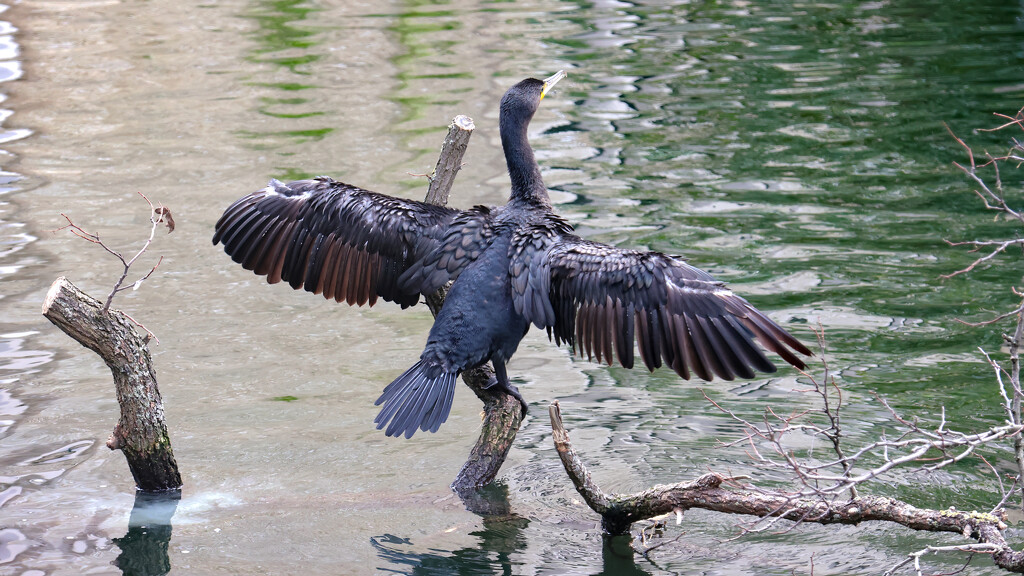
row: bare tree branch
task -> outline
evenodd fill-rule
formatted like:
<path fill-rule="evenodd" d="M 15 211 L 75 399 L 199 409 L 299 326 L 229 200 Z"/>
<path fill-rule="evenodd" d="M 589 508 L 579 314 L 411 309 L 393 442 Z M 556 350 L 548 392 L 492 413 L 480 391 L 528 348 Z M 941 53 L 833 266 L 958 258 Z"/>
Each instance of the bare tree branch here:
<path fill-rule="evenodd" d="M 462 378 L 484 404 L 483 419 L 480 434 L 467 459 L 451 486 L 470 507 L 476 506 L 477 500 L 473 496 L 475 490 L 493 481 L 506 458 L 523 420 L 520 404 L 515 398 L 488 385 L 494 373 L 490 363 L 464 372 Z M 472 119 L 460 114 L 452 120 L 434 170 L 428 177 L 430 184 L 424 201 L 438 205 L 446 205 L 455 177 L 463 165 L 462 160 L 475 126 Z M 438 315 L 449 289 L 446 285 L 426 298 L 426 302 L 433 315 Z"/>
<path fill-rule="evenodd" d="M 923 553 L 955 550 L 991 554 L 995 563 L 1008 571 L 1024 573 L 1024 553 L 1014 551 L 1005 541 L 1002 533 L 1007 527 L 1003 517 L 988 513 L 922 509 L 892 498 L 871 496 L 862 496 L 845 500 L 829 500 L 778 491 L 771 491 L 736 483 L 736 478 L 727 478 L 715 473 L 706 474 L 690 482 L 656 486 L 645 491 L 631 494 L 607 494 L 595 482 L 572 445 L 562 420 L 560 407 L 557 401 L 549 407 L 554 444 L 565 469 L 577 490 L 590 507 L 601 516 L 603 529 L 610 534 L 625 534 L 634 522 L 667 514 L 681 515 L 687 509 L 696 508 L 726 513 L 757 516 L 771 526 L 783 522 L 855 525 L 865 521 L 883 521 L 895 523 L 916 530 L 957 533 L 978 543 L 953 546 L 930 547 L 911 559 L 919 569 L 919 558 Z"/>

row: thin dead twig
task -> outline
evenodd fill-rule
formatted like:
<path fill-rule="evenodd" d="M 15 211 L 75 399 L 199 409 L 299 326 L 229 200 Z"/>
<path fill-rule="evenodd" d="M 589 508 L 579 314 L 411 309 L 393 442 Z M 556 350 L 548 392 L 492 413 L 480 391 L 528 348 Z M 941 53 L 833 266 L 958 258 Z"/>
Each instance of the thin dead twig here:
<path fill-rule="evenodd" d="M 142 254 L 146 252 L 154 240 L 156 231 L 160 224 L 164 224 L 167 228 L 169 233 L 174 230 L 175 224 L 170 209 L 162 205 L 157 206 L 142 192 L 137 193 L 149 204 L 151 212 L 150 216 L 151 228 L 148 236 L 139 250 L 128 259 L 122 253 L 110 248 L 100 237 L 98 233 L 91 233 L 85 230 L 75 223 L 67 214 L 60 214 L 68 223 L 53 232 L 68 230 L 77 237 L 98 245 L 121 262 L 123 270 L 121 274 L 108 294 L 102 309 L 102 313 L 107 313 L 115 295 L 126 290 L 137 290 L 145 280 L 149 279 L 162 262 L 163 256 L 159 257 L 157 262 L 147 273 L 140 277 L 128 287 L 124 285 L 131 268 Z M 147 341 L 151 338 L 160 343 L 154 333 L 137 321 L 126 314 L 128 318 L 147 333 Z"/>
<path fill-rule="evenodd" d="M 955 166 L 966 174 L 979 188 L 975 193 L 982 201 L 986 209 L 1002 213 L 1024 225 L 1024 215 L 1009 205 L 1003 192 L 1003 183 L 999 164 L 1005 161 L 1022 162 L 1024 158 L 1012 152 L 1017 151 L 1024 151 L 1021 142 L 1014 138 L 1011 150 L 1004 155 L 996 156 L 986 153 L 987 161 L 980 165 L 977 164 L 974 151 L 963 139 L 958 137 L 947 124 L 946 130 L 966 152 L 969 160 L 968 166 L 954 161 Z M 972 271 L 978 266 L 989 262 L 998 255 L 1015 246 L 1024 248 L 1024 238 L 1011 240 L 991 241 L 982 240 L 955 242 L 945 241 L 952 246 L 972 246 L 971 253 L 986 247 L 994 247 L 988 254 L 975 260 L 968 266 L 949 274 L 940 275 L 941 279 L 949 279 Z M 989 132 L 1001 130 L 1013 126 L 1024 128 L 1024 108 L 1013 117 L 1001 114 L 996 115 L 1009 121 L 995 128 L 983 130 Z M 979 173 L 979 169 L 992 166 L 994 174 L 994 190 Z"/>

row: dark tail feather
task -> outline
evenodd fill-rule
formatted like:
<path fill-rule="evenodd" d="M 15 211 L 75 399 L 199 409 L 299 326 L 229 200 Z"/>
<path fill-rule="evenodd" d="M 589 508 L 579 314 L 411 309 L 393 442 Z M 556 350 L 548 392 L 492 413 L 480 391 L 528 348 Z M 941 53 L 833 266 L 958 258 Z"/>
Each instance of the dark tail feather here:
<path fill-rule="evenodd" d="M 447 419 L 452 403 L 457 374 L 441 372 L 432 377 L 427 372 L 433 372 L 430 367 L 419 361 L 388 385 L 374 405 L 384 405 L 374 421 L 379 430 L 387 426 L 386 435 L 396 437 L 403 434 L 410 439 L 418 428 L 425 431 L 436 432 L 440 425 Z"/>

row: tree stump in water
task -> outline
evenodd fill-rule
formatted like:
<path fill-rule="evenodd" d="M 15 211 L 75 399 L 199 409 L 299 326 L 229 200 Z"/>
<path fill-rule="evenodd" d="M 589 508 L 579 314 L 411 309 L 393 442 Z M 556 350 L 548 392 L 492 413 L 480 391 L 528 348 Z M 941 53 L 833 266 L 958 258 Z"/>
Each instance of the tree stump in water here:
<path fill-rule="evenodd" d="M 179 489 L 182 484 L 164 420 L 163 406 L 147 341 L 135 330 L 134 323 L 122 312 L 112 309 L 104 312 L 102 303 L 80 290 L 64 277 L 60 277 L 51 285 L 41 310 L 45 317 L 76 341 L 98 354 L 111 369 L 121 414 L 107 445 L 111 450 L 120 449 L 124 454 L 138 489 L 151 492 Z"/>
<path fill-rule="evenodd" d="M 464 381 L 484 403 L 484 408 L 481 432 L 466 462 L 450 487 L 458 493 L 462 494 L 488 484 L 494 480 L 512 445 L 522 421 L 521 406 L 515 398 L 500 391 L 485 388 L 494 373 L 492 367 L 488 364 L 477 368 L 465 371 L 462 376 Z M 454 179 L 462 165 L 462 159 L 475 126 L 469 117 L 461 115 L 454 118 L 444 142 L 425 200 L 429 203 L 442 206 L 446 205 Z M 448 286 L 425 298 L 428 306 L 435 317 L 443 305 Z"/>

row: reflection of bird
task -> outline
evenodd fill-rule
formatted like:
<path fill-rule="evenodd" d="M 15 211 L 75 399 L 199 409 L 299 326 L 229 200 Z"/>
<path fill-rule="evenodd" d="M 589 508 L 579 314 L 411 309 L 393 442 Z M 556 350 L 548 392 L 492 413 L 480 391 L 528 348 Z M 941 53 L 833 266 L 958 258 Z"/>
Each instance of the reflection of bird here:
<path fill-rule="evenodd" d="M 614 355 L 625 368 L 633 367 L 635 340 L 643 363 L 651 370 L 665 363 L 684 378 L 753 378 L 755 371 L 775 371 L 754 340 L 800 369 L 804 364 L 793 352 L 812 354 L 803 344 L 705 272 L 663 253 L 621 249 L 579 238 L 565 220 L 554 214 L 527 136 L 528 125 L 544 95 L 566 74 L 560 72 L 544 81 L 529 78 L 511 87 L 501 99 L 499 127 L 511 182 L 511 195 L 506 206 L 461 211 L 374 193 L 324 177 L 285 184 L 274 180 L 265 188 L 235 202 L 218 221 L 213 242 L 221 242 L 232 259 L 274 283 L 284 279 L 292 286 L 352 304 L 374 303 L 379 297 L 407 308 L 451 280 L 455 281 L 433 325 L 420 360 L 386 387 L 376 403 L 384 406 L 375 421 L 388 435 L 412 437 L 417 428 L 434 432 L 449 415 L 457 374 L 491 360 L 497 374 L 491 384 L 519 399 L 524 413 L 527 405 L 508 378 L 505 365 L 532 324 L 546 330 L 557 344 L 568 343 L 579 353 L 611 363 Z"/>

